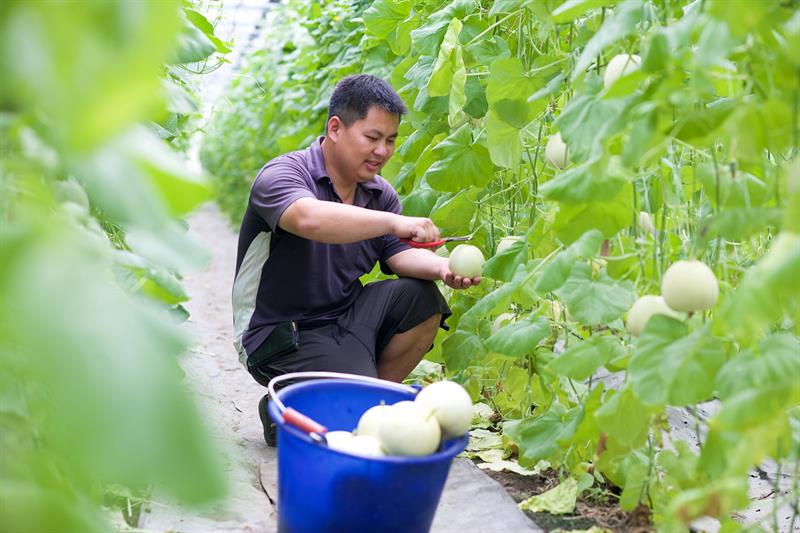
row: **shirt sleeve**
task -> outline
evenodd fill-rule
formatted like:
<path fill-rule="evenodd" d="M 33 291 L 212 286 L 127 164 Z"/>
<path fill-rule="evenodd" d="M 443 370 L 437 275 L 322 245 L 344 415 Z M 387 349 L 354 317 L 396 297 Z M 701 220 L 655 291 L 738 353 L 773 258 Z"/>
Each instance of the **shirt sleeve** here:
<path fill-rule="evenodd" d="M 389 258 L 398 253 L 412 248 L 411 246 L 400 241 L 398 237 L 394 235 L 386 235 L 384 238 L 384 245 L 380 260 L 380 266 L 383 273 L 389 275 L 395 274 L 386 263 Z M 382 201 L 385 202 L 382 210 L 398 214 L 402 214 L 402 208 L 396 191 L 389 186 L 382 192 Z"/>
<path fill-rule="evenodd" d="M 251 190 L 251 203 L 256 212 L 262 217 L 274 232 L 278 232 L 278 223 L 285 210 L 298 199 L 307 197 L 316 198 L 309 186 L 307 174 L 299 164 L 289 161 L 281 161 L 264 167 L 257 177 Z"/>

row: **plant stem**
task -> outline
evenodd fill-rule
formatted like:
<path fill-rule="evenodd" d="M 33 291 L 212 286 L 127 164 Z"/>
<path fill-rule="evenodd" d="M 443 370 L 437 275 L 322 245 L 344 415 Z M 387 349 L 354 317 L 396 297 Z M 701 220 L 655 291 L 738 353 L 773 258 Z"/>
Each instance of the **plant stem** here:
<path fill-rule="evenodd" d="M 511 13 L 498 20 L 486 29 L 471 40 L 464 46 L 465 48 L 470 46 L 481 40 L 485 35 L 493 30 L 498 26 L 512 17 L 516 13 Z"/>
<path fill-rule="evenodd" d="M 715 218 L 719 218 L 720 206 L 720 175 L 716 152 L 716 148 L 712 151 L 715 176 Z M 717 275 L 719 278 L 719 274 L 716 269 L 720 254 L 720 248 L 722 237 L 718 234 L 716 237 L 715 250 L 712 262 L 711 268 Z"/>

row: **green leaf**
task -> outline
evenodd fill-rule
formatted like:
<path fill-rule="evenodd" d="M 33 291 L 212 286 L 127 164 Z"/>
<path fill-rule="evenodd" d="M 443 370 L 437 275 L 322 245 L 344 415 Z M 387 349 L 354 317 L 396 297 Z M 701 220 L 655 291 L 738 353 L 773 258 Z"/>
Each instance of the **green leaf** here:
<path fill-rule="evenodd" d="M 730 136 L 736 140 L 737 155 L 740 159 L 760 164 L 765 149 L 773 153 L 779 153 L 791 146 L 793 131 L 792 119 L 793 115 L 792 108 L 788 102 L 773 98 L 765 102 L 757 101 L 742 104 L 732 113 L 725 126 Z"/>
<path fill-rule="evenodd" d="M 489 79 L 487 87 L 487 99 L 490 110 L 494 110 L 502 120 L 519 129 L 525 127 L 535 116 L 536 108 L 528 103 L 528 99 L 540 86 L 539 82 L 525 73 L 522 63 L 515 57 L 498 59 L 491 63 Z"/>
<path fill-rule="evenodd" d="M 614 199 L 606 203 L 594 202 L 570 205 L 561 205 L 555 219 L 553 227 L 560 239 L 565 242 L 572 242 L 587 231 L 593 228 L 599 230 L 605 238 L 610 239 L 621 229 L 625 228 L 630 224 L 632 208 L 631 185 L 627 183 Z"/>
<path fill-rule="evenodd" d="M 482 298 L 463 315 L 459 323 L 459 328 L 477 331 L 480 318 L 488 315 L 498 308 L 502 308 L 506 309 L 511 298 L 516 290 L 518 285 L 525 276 L 525 272 L 519 272 L 511 282 L 505 283 Z"/>
<path fill-rule="evenodd" d="M 574 511 L 577 499 L 578 489 L 578 483 L 574 478 L 570 477 L 561 482 L 559 485 L 541 494 L 529 498 L 519 503 L 518 507 L 523 510 L 534 512 L 545 512 L 558 515 L 571 513 Z"/>
<path fill-rule="evenodd" d="M 628 450 L 637 448 L 643 444 L 647 437 L 649 422 L 651 414 L 649 409 L 645 407 L 633 391 L 634 390 L 628 385 L 618 392 L 611 391 L 607 393 L 604 403 L 595 413 L 595 418 L 601 430 L 612 440 L 623 448 Z"/>
<path fill-rule="evenodd" d="M 603 271 L 593 279 L 591 266 L 585 263 L 577 263 L 573 268 L 570 276 L 562 286 L 555 290 L 556 295 L 566 303 L 572 315 L 582 324 L 588 326 L 594 326 L 608 323 L 621 317 L 623 313 L 627 311 L 635 301 L 635 294 L 632 283 L 626 281 L 620 282 L 616 281 Z"/>
<path fill-rule="evenodd" d="M 466 103 L 467 99 L 465 92 L 466 78 L 466 72 L 462 56 L 462 50 L 459 46 L 455 51 L 453 59 L 454 69 L 450 89 L 450 93 L 448 103 L 448 122 L 451 127 L 456 127 L 468 120 L 463 109 Z"/>
<path fill-rule="evenodd" d="M 179 64 L 193 63 L 205 59 L 217 51 L 217 46 L 203 32 L 193 25 L 187 23 L 177 38 L 177 46 L 173 54 L 172 63 Z"/>
<path fill-rule="evenodd" d="M 599 253 L 603 238 L 602 234 L 597 230 L 589 230 L 567 248 L 554 256 L 542 270 L 536 279 L 535 290 L 542 293 L 552 291 L 562 286 L 569 277 L 577 260 L 593 258 Z"/>
<path fill-rule="evenodd" d="M 696 53 L 692 54 L 692 58 L 695 64 L 698 69 L 710 68 L 716 65 L 726 58 L 733 50 L 737 43 L 731 36 L 728 25 L 712 19 L 704 22 L 702 31 L 697 45 L 695 49 Z"/>
<path fill-rule="evenodd" d="M 582 410 L 578 407 L 567 410 L 564 406 L 556 402 L 541 416 L 530 417 L 520 420 L 511 420 L 504 423 L 502 433 L 519 446 L 519 462 L 522 466 L 531 467 L 542 459 L 547 459 L 554 455 L 559 448 L 559 443 L 570 439 L 577 429 L 582 414 Z"/>
<path fill-rule="evenodd" d="M 626 350 L 615 336 L 594 336 L 569 348 L 548 364 L 548 369 L 557 374 L 576 380 L 583 381 L 593 374 L 596 370 L 611 360 L 625 355 Z"/>
<path fill-rule="evenodd" d="M 485 344 L 491 351 L 514 357 L 520 357 L 532 352 L 538 343 L 551 333 L 550 322 L 545 318 L 539 317 L 534 320 L 519 320 L 504 326 L 486 340 Z"/>
<path fill-rule="evenodd" d="M 678 139 L 696 146 L 704 146 L 718 134 L 718 130 L 737 107 L 737 102 L 730 98 L 720 98 L 683 117 L 674 125 L 670 126 L 670 132 Z"/>
<path fill-rule="evenodd" d="M 188 20 L 197 28 L 202 31 L 205 35 L 215 46 L 217 53 L 226 54 L 232 51 L 228 43 L 224 42 L 215 35 L 214 27 L 205 16 L 194 10 L 184 8 L 183 12 Z"/>
<path fill-rule="evenodd" d="M 127 140 L 131 159 L 135 161 L 150 179 L 168 208 L 171 215 L 176 216 L 183 215 L 193 210 L 210 196 L 210 191 L 207 181 L 204 176 L 189 171 L 186 164 L 179 159 L 177 154 L 170 151 L 164 143 L 145 130 L 138 130 L 130 135 Z"/>
<path fill-rule="evenodd" d="M 664 522 L 666 529 L 675 531 L 686 528 L 692 521 L 703 516 L 707 516 L 713 512 L 715 517 L 723 517 L 729 515 L 732 511 L 747 507 L 751 500 L 748 495 L 748 483 L 746 477 L 724 477 L 720 479 L 712 480 L 704 486 L 683 491 L 674 495 L 670 501 L 665 515 L 668 521 Z"/>
<path fill-rule="evenodd" d="M 729 240 L 743 240 L 762 232 L 767 228 L 780 228 L 784 210 L 777 208 L 739 207 L 741 208 L 727 208 L 710 217 L 706 223 L 700 223 L 700 233 L 707 241 L 719 236 Z"/>
<path fill-rule="evenodd" d="M 468 67 L 489 65 L 494 61 L 498 59 L 510 57 L 511 54 L 507 43 L 501 36 L 497 35 L 491 36 L 488 35 L 465 47 L 465 62 Z"/>
<path fill-rule="evenodd" d="M 363 14 L 364 24 L 367 30 L 374 35 L 380 38 L 386 38 L 397 28 L 401 21 L 407 18 L 411 12 L 412 6 L 410 0 L 376 0 Z"/>
<path fill-rule="evenodd" d="M 733 334 L 741 343 L 748 343 L 755 339 L 781 319 L 786 311 L 791 306 L 792 299 L 796 300 L 800 292 L 800 278 L 797 274 L 800 270 L 800 235 L 789 232 L 784 232 L 774 238 L 766 255 L 747 271 L 737 290 L 728 299 L 720 313 L 714 316 L 713 330 L 722 334 Z"/>
<path fill-rule="evenodd" d="M 625 102 L 618 99 L 605 100 L 596 95 L 583 95 L 572 99 L 557 119 L 555 124 L 561 134 L 562 138 L 569 148 L 570 157 L 575 161 L 584 161 L 593 156 L 599 156 L 603 154 L 602 142 L 605 138 L 618 132 L 626 123 L 624 114 Z"/>
<path fill-rule="evenodd" d="M 614 14 L 606 20 L 600 28 L 592 37 L 586 45 L 573 70 L 572 78 L 573 80 L 583 73 L 592 62 L 602 51 L 606 47 L 626 37 L 634 32 L 641 15 L 643 0 L 627 0 L 619 4 Z"/>
<path fill-rule="evenodd" d="M 177 83 L 174 79 L 166 78 L 162 84 L 166 93 L 167 105 L 167 110 L 172 113 L 189 115 L 199 110 L 199 103 L 198 98 L 183 86 Z"/>
<path fill-rule="evenodd" d="M 444 34 L 453 18 L 457 18 L 463 20 L 468 15 L 474 12 L 477 7 L 475 0 L 454 0 L 443 8 L 429 16 L 424 24 L 411 32 L 411 36 L 413 44 L 417 51 L 422 55 L 435 55 Z"/>
<path fill-rule="evenodd" d="M 501 119 L 495 110 L 491 109 L 486 120 L 487 140 L 491 160 L 495 165 L 510 169 L 514 169 L 518 168 L 522 157 L 522 152 L 523 148 L 520 136 L 520 130 Z"/>
<path fill-rule="evenodd" d="M 716 417 L 724 429 L 740 429 L 762 424 L 778 416 L 783 416 L 789 407 L 800 403 L 800 340 L 788 334 L 774 334 L 767 337 L 760 342 L 759 356 L 747 351 L 740 353 L 726 364 L 721 370 L 717 378 L 717 386 L 722 403 L 722 407 Z"/>
<path fill-rule="evenodd" d="M 470 124 L 465 124 L 436 146 L 433 150 L 436 160 L 425 173 L 424 177 L 431 187 L 443 191 L 459 191 L 470 185 L 474 185 L 480 188 L 484 187 L 492 176 L 493 167 L 487 150 L 484 146 L 472 143 L 471 138 L 472 129 Z"/>
<path fill-rule="evenodd" d="M 442 344 L 442 354 L 448 371 L 453 372 L 458 372 L 480 363 L 486 352 L 480 337 L 472 333 L 461 330 L 457 330 L 449 335 Z"/>
<path fill-rule="evenodd" d="M 494 0 L 488 15 L 490 18 L 495 16 L 499 13 L 512 13 L 522 8 L 526 4 L 532 0 Z"/>
<path fill-rule="evenodd" d="M 696 403 L 709 399 L 713 393 L 716 374 L 726 360 L 725 351 L 720 341 L 710 334 L 708 325 L 689 334 L 687 324 L 667 316 L 658 314 L 652 317 L 648 322 L 630 361 L 628 368 L 629 380 L 637 394 L 645 404 L 682 406 Z"/>
<path fill-rule="evenodd" d="M 511 280 L 519 265 L 527 263 L 528 257 L 528 252 L 529 248 L 527 241 L 522 240 L 513 243 L 511 247 L 500 254 L 497 254 L 492 257 L 484 264 L 483 275 L 498 280 L 507 281 Z"/>
<path fill-rule="evenodd" d="M 661 72 L 665 70 L 669 64 L 670 54 L 670 47 L 668 38 L 662 31 L 653 35 L 649 42 L 643 58 L 641 69 L 643 72 L 650 73 Z"/>
<path fill-rule="evenodd" d="M 459 60 L 461 57 L 460 52 L 461 48 L 458 42 L 458 37 L 463 27 L 462 22 L 457 18 L 452 19 L 442 42 L 440 46 L 437 58 L 432 70 L 431 77 L 428 83 L 428 91 L 431 96 L 449 96 L 454 73 L 459 67 L 462 71 L 464 68 L 463 59 L 458 66 L 455 60 L 456 50 L 459 50 Z"/>
<path fill-rule="evenodd" d="M 554 22 L 558 24 L 570 22 L 593 9 L 610 6 L 614 4 L 616 0 L 567 0 L 552 11 L 552 17 Z"/>
<path fill-rule="evenodd" d="M 466 78 L 465 89 L 466 102 L 463 110 L 473 118 L 481 118 L 485 116 L 488 109 L 488 104 L 486 98 L 485 91 L 479 79 L 475 76 Z"/>
<path fill-rule="evenodd" d="M 614 199 L 626 183 L 633 179 L 622 165 L 618 157 L 613 157 L 609 159 L 595 160 L 573 166 L 541 186 L 540 191 L 546 198 L 560 202 L 573 204 L 604 201 Z"/>
<path fill-rule="evenodd" d="M 724 167 L 715 172 L 713 165 L 703 165 L 696 168 L 696 179 L 704 185 L 714 207 L 733 207 L 750 208 L 762 205 L 770 196 L 770 191 L 764 182 L 751 174 L 742 171 L 732 174 L 728 168 Z M 719 205 L 716 201 L 719 196 Z"/>
<path fill-rule="evenodd" d="M 440 195 L 430 214 L 431 220 L 445 233 L 460 234 L 464 234 L 469 232 L 471 220 L 476 208 L 476 199 L 481 190 L 471 187 L 454 194 L 450 194 Z"/>
<path fill-rule="evenodd" d="M 177 277 L 165 269 L 161 268 L 154 268 L 140 272 L 143 277 L 140 284 L 140 289 L 142 293 L 168 304 L 176 304 L 187 301 L 189 298 Z"/>
<path fill-rule="evenodd" d="M 441 194 L 441 193 L 426 186 L 419 186 L 414 188 L 411 192 L 402 199 L 403 209 L 403 214 L 407 216 L 424 217 L 429 217 L 433 208 Z"/>

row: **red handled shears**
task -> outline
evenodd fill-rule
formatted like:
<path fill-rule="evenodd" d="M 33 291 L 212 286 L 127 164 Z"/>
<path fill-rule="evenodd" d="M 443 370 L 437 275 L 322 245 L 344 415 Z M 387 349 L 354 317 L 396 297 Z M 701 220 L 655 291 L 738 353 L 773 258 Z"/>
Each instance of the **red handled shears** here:
<path fill-rule="evenodd" d="M 418 242 L 411 239 L 401 238 L 400 241 L 416 248 L 432 249 L 440 247 L 449 242 L 469 241 L 473 236 L 459 236 L 457 237 L 448 237 L 433 241 L 423 242 Z"/>

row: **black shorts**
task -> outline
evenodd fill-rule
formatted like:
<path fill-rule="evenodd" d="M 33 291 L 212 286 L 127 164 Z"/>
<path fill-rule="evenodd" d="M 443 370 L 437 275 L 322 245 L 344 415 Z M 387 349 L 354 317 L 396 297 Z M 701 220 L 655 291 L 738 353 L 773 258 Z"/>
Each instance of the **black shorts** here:
<path fill-rule="evenodd" d="M 394 335 L 411 329 L 436 314 L 442 314 L 441 327 L 445 329 L 444 321 L 452 313 L 434 282 L 410 278 L 401 278 L 371 283 L 365 286 L 352 306 L 334 322 L 311 329 L 299 329 L 299 350 L 266 361 L 257 367 L 250 369 L 250 373 L 257 382 L 265 386 L 274 377 L 292 372 L 307 371 L 331 371 L 377 377 L 377 360 Z M 269 338 L 256 352 L 266 348 Z"/>

